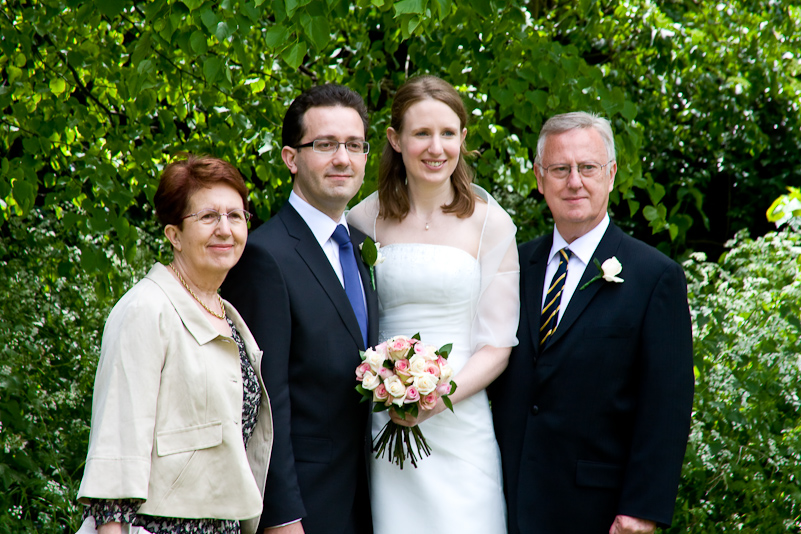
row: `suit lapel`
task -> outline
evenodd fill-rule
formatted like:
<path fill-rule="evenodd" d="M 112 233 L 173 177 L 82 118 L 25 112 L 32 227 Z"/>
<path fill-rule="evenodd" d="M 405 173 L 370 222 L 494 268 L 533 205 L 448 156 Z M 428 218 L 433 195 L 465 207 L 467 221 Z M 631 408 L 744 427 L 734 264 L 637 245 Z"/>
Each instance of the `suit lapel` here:
<path fill-rule="evenodd" d="M 606 282 L 601 279 L 596 281 L 581 291 L 580 288 L 598 274 L 598 270 L 592 260 L 585 269 L 582 277 L 572 296 L 548 347 L 554 346 L 568 331 L 580 316 L 594 297 Z M 616 254 L 622 238 L 622 231 L 611 222 L 592 257 L 597 259 L 602 263 L 607 259 Z"/>
<path fill-rule="evenodd" d="M 329 260 L 311 230 L 303 219 L 288 202 L 277 216 L 282 220 L 290 237 L 297 240 L 296 251 L 309 268 L 311 272 L 334 305 L 349 332 L 356 342 L 357 346 L 362 347 L 363 343 L 361 331 L 349 300 Z M 361 259 L 357 257 L 357 263 L 361 263 Z"/>
<path fill-rule="evenodd" d="M 524 297 L 530 305 L 528 316 L 529 324 L 529 330 L 531 333 L 531 341 L 534 347 L 533 354 L 536 357 L 539 353 L 539 335 L 541 319 L 541 310 L 542 296 L 545 282 L 544 278 L 548 262 L 548 257 L 552 244 L 553 239 L 551 233 L 551 236 L 542 240 L 530 256 L 530 262 L 526 268 L 523 278 L 525 286 L 524 293 Z"/>

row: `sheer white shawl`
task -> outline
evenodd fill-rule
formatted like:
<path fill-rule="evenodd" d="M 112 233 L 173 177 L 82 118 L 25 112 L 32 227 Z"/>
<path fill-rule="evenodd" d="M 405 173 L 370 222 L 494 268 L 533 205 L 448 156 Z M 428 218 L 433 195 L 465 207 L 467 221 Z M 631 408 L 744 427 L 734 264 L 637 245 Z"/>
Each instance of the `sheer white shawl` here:
<path fill-rule="evenodd" d="M 516 228 L 510 217 L 490 194 L 481 187 L 473 185 L 473 190 L 477 197 L 487 203 L 488 207 L 482 227 L 477 257 L 481 274 L 480 291 L 473 315 L 471 334 L 472 354 L 486 345 L 496 347 L 510 347 L 518 344 L 516 336 L 520 310 L 519 287 L 520 270 L 515 236 Z M 347 222 L 377 241 L 381 242 L 380 236 L 375 235 L 379 209 L 379 199 L 376 191 L 347 213 Z M 438 235 L 440 245 L 455 246 L 446 235 Z M 474 251 L 466 251 L 472 255 Z"/>

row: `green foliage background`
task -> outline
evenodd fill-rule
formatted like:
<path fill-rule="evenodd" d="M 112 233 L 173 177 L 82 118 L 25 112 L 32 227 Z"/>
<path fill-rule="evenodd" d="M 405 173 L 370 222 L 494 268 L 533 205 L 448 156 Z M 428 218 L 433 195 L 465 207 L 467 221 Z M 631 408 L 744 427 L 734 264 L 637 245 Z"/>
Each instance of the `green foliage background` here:
<path fill-rule="evenodd" d="M 467 145 L 481 154 L 474 162 L 478 182 L 493 193 L 517 221 L 521 242 L 550 230 L 549 212 L 533 187 L 533 149 L 541 123 L 554 113 L 592 109 L 610 118 L 617 136 L 619 172 L 611 209 L 614 219 L 631 233 L 679 259 L 703 250 L 715 260 L 724 251 L 723 243 L 742 228 L 758 237 L 769 230 L 764 209 L 801 175 L 801 10 L 788 0 L 726 2 L 577 0 L 0 0 L 0 532 L 64 533 L 78 529 L 75 503 L 88 434 L 91 387 L 103 323 L 110 307 L 153 261 L 167 257 L 150 205 L 160 169 L 180 150 L 216 155 L 237 164 L 250 186 L 253 209 L 262 221 L 273 213 L 290 193 L 289 177 L 280 159 L 280 123 L 290 99 L 315 83 L 344 82 L 365 95 L 373 119 L 369 139 L 374 147 L 362 196 L 373 190 L 390 104 L 396 89 L 410 74 L 433 73 L 453 83 L 463 96 L 471 114 Z M 758 523 L 797 532 L 801 492 L 794 488 L 797 466 L 798 228 L 751 241 L 748 233 L 739 233 L 720 262 L 686 263 L 696 324 L 697 409 L 674 531 L 756 531 Z"/>

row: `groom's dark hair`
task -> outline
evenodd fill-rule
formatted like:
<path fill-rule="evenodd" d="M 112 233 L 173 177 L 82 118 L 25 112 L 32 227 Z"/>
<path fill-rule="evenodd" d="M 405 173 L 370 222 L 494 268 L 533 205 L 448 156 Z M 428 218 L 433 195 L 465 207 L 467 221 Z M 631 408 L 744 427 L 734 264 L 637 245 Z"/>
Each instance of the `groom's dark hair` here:
<path fill-rule="evenodd" d="M 283 120 L 282 137 L 283 146 L 293 147 L 299 145 L 305 132 L 304 115 L 312 107 L 341 107 L 352 108 L 359 114 L 364 126 L 365 140 L 369 126 L 369 119 L 367 109 L 364 101 L 360 95 L 346 86 L 335 84 L 325 84 L 315 86 L 296 97 L 289 107 Z"/>

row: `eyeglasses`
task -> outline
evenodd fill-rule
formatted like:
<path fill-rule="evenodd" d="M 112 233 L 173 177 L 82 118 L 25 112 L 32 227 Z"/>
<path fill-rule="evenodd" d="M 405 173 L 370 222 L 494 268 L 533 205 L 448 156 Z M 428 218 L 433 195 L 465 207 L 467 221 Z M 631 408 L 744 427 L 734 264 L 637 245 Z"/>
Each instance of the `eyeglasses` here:
<path fill-rule="evenodd" d="M 227 219 L 229 224 L 233 226 L 241 225 L 246 223 L 250 220 L 251 214 L 243 209 L 236 209 L 232 210 L 227 213 L 220 213 L 213 209 L 205 209 L 195 213 L 182 217 L 182 220 L 193 217 L 202 224 L 209 225 L 218 225 L 224 215 Z"/>
<path fill-rule="evenodd" d="M 567 178 L 570 174 L 572 169 L 576 168 L 578 173 L 583 177 L 588 178 L 596 178 L 600 176 L 603 169 L 615 160 L 610 160 L 604 164 L 596 162 L 581 162 L 576 165 L 560 164 L 554 164 L 546 167 L 539 165 L 542 170 L 547 174 L 556 179 L 562 180 Z"/>
<path fill-rule="evenodd" d="M 327 139 L 316 139 L 311 142 L 293 147 L 291 148 L 299 149 L 308 147 L 312 147 L 313 151 L 320 153 L 332 155 L 338 151 L 340 145 L 344 145 L 348 153 L 353 154 L 369 154 L 369 143 L 365 141 L 354 140 L 343 142 Z"/>

